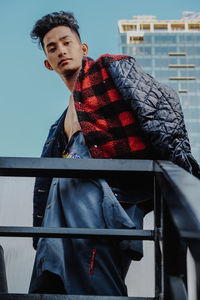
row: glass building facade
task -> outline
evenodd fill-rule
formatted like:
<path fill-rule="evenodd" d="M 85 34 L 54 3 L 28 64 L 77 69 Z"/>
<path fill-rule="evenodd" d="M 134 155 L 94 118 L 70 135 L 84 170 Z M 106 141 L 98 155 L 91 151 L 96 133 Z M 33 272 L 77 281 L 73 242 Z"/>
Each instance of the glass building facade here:
<path fill-rule="evenodd" d="M 183 110 L 186 125 L 192 149 L 192 153 L 200 163 L 200 17 L 194 18 L 192 17 L 174 21 L 158 21 L 153 17 L 142 17 L 136 17 L 132 20 L 119 20 L 119 27 L 120 49 L 122 54 L 133 56 L 141 67 L 148 73 L 160 81 L 176 90 L 179 95 Z"/>

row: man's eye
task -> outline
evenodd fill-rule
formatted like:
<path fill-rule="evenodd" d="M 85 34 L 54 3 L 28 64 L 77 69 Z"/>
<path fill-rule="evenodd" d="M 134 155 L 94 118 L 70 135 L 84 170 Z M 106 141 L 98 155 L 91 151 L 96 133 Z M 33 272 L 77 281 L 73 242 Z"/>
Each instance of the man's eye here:
<path fill-rule="evenodd" d="M 55 48 L 50 48 L 49 51 L 50 52 L 52 53 L 53 52 L 57 49 Z"/>
<path fill-rule="evenodd" d="M 70 41 L 66 41 L 65 43 L 64 41 L 64 45 L 69 45 Z"/>

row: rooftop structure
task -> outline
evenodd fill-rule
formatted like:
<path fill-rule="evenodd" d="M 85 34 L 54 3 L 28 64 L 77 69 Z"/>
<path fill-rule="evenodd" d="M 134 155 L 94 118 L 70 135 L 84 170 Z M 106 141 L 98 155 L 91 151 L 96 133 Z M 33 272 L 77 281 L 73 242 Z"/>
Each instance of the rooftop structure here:
<path fill-rule="evenodd" d="M 169 32 L 167 33 L 174 32 L 200 32 L 200 13 L 188 12 L 183 12 L 183 17 L 179 20 L 157 20 L 155 16 L 134 16 L 132 20 L 119 20 L 118 23 L 119 33 L 127 33 L 127 43 L 132 43 L 139 42 L 143 41 L 145 32 Z"/>

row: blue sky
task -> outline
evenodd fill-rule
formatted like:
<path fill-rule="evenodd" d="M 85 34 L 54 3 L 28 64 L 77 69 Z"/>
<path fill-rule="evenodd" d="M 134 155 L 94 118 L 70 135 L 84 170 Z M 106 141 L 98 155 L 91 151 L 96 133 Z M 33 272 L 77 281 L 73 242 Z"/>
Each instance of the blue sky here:
<path fill-rule="evenodd" d="M 39 1 L 33 0 L 0 0 L 0 27 L 1 47 L 0 80 L 1 84 L 0 93 L 1 110 L 0 111 L 0 137 L 1 141 L 0 156 L 27 157 L 39 157 L 51 123 L 55 121 L 65 109 L 68 104 L 69 93 L 61 80 L 55 73 L 47 71 L 43 66 L 43 62 L 45 58 L 44 53 L 31 40 L 29 35 L 35 22 L 44 15 L 56 11 L 64 10 L 73 12 L 80 26 L 80 32 L 83 42 L 87 42 L 89 46 L 89 56 L 95 58 L 105 53 L 119 54 L 118 33 L 117 21 L 120 19 L 129 19 L 136 15 L 153 15 L 160 19 L 179 19 L 182 15 L 182 11 L 187 10 L 200 11 L 200 7 L 199 0 L 167 0 L 169 1 L 147 0 L 138 1 L 132 0 L 44 0 Z"/>

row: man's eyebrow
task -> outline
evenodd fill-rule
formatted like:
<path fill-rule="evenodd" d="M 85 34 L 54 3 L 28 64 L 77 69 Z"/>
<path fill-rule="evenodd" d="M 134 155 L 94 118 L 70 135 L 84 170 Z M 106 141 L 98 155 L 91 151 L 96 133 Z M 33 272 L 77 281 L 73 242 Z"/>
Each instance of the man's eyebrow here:
<path fill-rule="evenodd" d="M 51 47 L 49 46 L 54 46 L 55 44 L 55 42 L 51 42 L 47 44 L 46 48 Z"/>
<path fill-rule="evenodd" d="M 51 46 L 55 46 L 56 43 L 55 42 L 51 42 L 47 44 L 46 48 L 50 47 Z M 64 36 L 58 39 L 61 40 L 62 40 L 69 37 L 71 38 L 71 36 L 68 35 Z"/>

